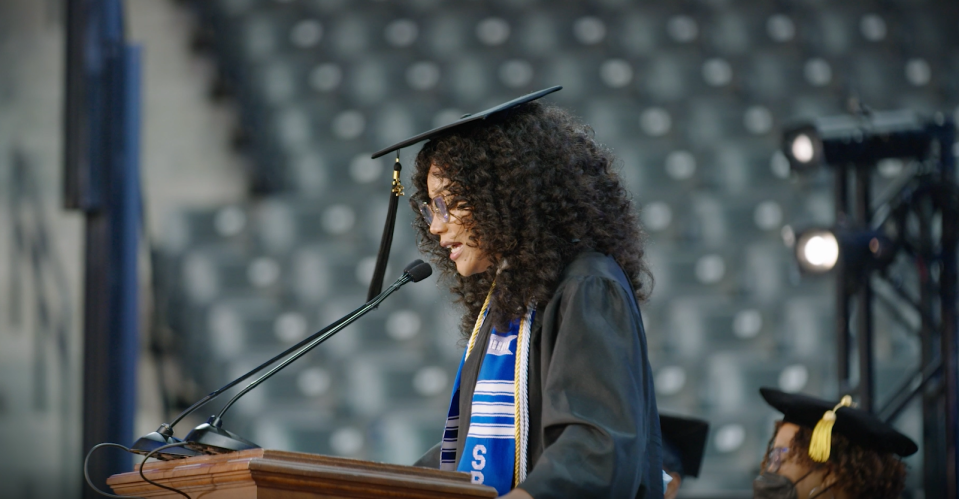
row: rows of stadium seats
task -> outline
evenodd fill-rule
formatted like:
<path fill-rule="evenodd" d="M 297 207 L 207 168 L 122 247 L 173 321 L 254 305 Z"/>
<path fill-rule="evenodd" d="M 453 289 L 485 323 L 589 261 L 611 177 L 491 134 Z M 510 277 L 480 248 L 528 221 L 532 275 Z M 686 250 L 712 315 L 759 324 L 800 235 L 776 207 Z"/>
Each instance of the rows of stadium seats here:
<path fill-rule="evenodd" d="M 643 307 L 660 409 L 705 417 L 713 424 L 703 475 L 690 490 L 748 489 L 766 444 L 774 414 L 758 397 L 759 385 L 832 397 L 837 395 L 832 278 L 801 276 L 787 245 L 803 227 L 831 225 L 834 211 L 829 173 L 796 177 L 778 149 L 781 127 L 795 119 L 846 112 L 855 101 L 876 109 L 900 108 L 952 112 L 959 103 L 959 9 L 950 3 L 917 0 L 841 2 L 673 2 L 500 0 L 496 2 L 296 0 L 221 0 L 194 3 L 202 31 L 219 63 L 224 85 L 238 100 L 256 169 L 252 174 L 258 200 L 211 210 L 187 210 L 170 220 L 161 242 L 162 286 L 168 298 L 168 321 L 188 342 L 187 366 L 196 381 L 211 390 L 359 306 L 364 300 L 383 223 L 393 158 L 369 159 L 372 150 L 534 89 L 561 83 L 565 88 L 549 98 L 590 122 L 599 140 L 613 149 L 648 233 L 648 258 L 656 279 L 653 297 Z M 379 308 L 239 402 L 230 427 L 268 447 L 407 463 L 438 439 L 460 351 L 457 308 L 449 304 L 443 284 L 434 279 L 402 289 Z M 917 361 L 917 343 L 907 319 L 886 312 L 876 321 L 877 391 L 882 401 Z M 403 199 L 387 280 L 417 255 L 410 223 L 414 214 Z M 896 183 L 912 166 L 887 161 L 876 176 L 877 192 Z M 407 188 L 415 147 L 401 153 Z M 917 433 L 915 411 L 907 411 L 899 426 Z"/>
<path fill-rule="evenodd" d="M 675 129 L 699 147 L 736 135 L 731 123 L 744 122 L 752 134 L 769 134 L 777 118 L 838 112 L 851 91 L 875 109 L 907 105 L 932 111 L 941 105 L 941 93 L 955 93 L 956 62 L 939 50 L 939 30 L 948 34 L 946 9 L 934 4 L 923 10 L 866 3 L 843 9 L 771 9 L 762 2 L 750 2 L 732 10 L 693 3 L 662 10 L 651 6 L 603 5 L 587 10 L 573 3 L 557 10 L 534 2 L 462 5 L 367 2 L 362 9 L 349 9 L 338 3 L 234 1 L 201 4 L 205 20 L 215 33 L 227 74 L 243 98 L 246 122 L 256 140 L 267 185 L 282 189 L 294 183 L 279 156 L 299 156 L 304 148 L 320 148 L 334 166 L 362 150 L 356 142 L 386 143 L 455 116 L 459 106 L 478 108 L 519 92 L 563 82 L 565 91 L 555 99 L 564 105 L 603 98 L 628 100 L 631 105 L 615 107 L 624 113 L 610 127 L 632 138 L 638 126 L 658 138 Z M 647 106 L 667 114 L 637 112 Z M 926 28 L 921 34 L 907 29 L 912 26 Z M 732 116 L 752 109 L 741 119 Z"/>

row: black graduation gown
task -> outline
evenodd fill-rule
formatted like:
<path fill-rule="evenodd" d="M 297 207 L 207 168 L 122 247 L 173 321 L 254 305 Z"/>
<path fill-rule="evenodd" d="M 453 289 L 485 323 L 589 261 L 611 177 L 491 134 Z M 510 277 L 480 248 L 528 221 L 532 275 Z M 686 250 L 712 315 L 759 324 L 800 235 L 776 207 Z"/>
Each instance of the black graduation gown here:
<path fill-rule="evenodd" d="M 530 423 L 527 479 L 518 486 L 537 499 L 566 498 L 663 498 L 661 443 L 659 420 L 641 315 L 624 272 L 612 258 L 596 252 L 581 255 L 569 265 L 555 294 L 549 303 L 539 306 L 531 329 L 529 373 Z M 492 326 L 487 322 L 480 332 L 473 350 L 483 355 L 472 355 L 463 366 L 460 401 L 461 424 L 468 425 L 473 390 Z M 438 444 L 415 464 L 420 466 L 439 467 L 439 448 Z M 460 428 L 457 456 L 462 456 L 467 428 Z"/>

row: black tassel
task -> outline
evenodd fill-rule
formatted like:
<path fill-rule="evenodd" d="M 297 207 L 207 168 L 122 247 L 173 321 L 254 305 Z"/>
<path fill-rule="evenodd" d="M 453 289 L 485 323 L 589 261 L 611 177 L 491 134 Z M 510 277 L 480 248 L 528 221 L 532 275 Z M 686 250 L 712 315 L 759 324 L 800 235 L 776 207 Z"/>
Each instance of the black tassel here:
<path fill-rule="evenodd" d="M 389 203 L 389 207 L 377 259 L 368 294 L 367 301 L 369 301 L 381 293 L 385 274 L 391 248 L 393 237 L 399 197 L 403 195 L 403 187 L 400 180 L 400 173 L 402 168 L 399 158 L 399 154 L 397 151 L 397 157 L 394 166 L 393 178 Z"/>

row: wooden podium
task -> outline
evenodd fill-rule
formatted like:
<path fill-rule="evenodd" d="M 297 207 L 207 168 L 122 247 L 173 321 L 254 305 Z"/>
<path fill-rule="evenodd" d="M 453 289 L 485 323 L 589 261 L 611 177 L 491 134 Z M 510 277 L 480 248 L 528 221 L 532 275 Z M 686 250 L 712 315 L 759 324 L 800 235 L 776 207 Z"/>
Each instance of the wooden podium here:
<path fill-rule="evenodd" d="M 416 467 L 393 465 L 302 453 L 257 449 L 227 454 L 193 457 L 179 460 L 147 463 L 143 468 L 144 474 L 151 480 L 180 490 L 196 499 L 266 499 L 367 498 L 496 498 L 498 493 L 491 487 L 471 484 L 469 474 Z M 136 470 L 111 476 L 107 482 L 118 495 L 151 498 L 179 498 L 183 496 L 143 481 Z"/>

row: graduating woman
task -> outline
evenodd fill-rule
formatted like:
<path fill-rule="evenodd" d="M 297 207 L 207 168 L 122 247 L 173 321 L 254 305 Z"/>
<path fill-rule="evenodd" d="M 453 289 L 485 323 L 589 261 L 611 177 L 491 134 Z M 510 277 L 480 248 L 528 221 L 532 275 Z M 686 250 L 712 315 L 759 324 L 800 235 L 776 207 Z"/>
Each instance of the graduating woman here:
<path fill-rule="evenodd" d="M 848 499 L 860 498 L 881 499 L 898 499 L 905 486 L 906 467 L 901 458 L 914 454 L 919 448 L 911 439 L 871 413 L 854 407 L 851 397 L 847 396 L 837 403 L 800 394 L 787 393 L 771 388 L 761 388 L 760 393 L 769 405 L 783 413 L 783 419 L 776 422 L 774 432 L 761 465 L 762 473 L 753 482 L 754 499 L 797 498 Z"/>
<path fill-rule="evenodd" d="M 416 464 L 470 473 L 474 483 L 487 484 L 508 498 L 663 498 L 660 427 L 639 304 L 650 292 L 651 275 L 644 261 L 643 235 L 633 205 L 616 172 L 612 153 L 594 140 L 591 130 L 560 109 L 531 101 L 556 88 L 518 99 L 410 140 L 430 138 L 416 158 L 413 203 L 422 215 L 414 223 L 421 251 L 430 255 L 447 280 L 455 300 L 465 308 L 460 327 L 466 347 L 453 390 L 443 441 Z"/>

